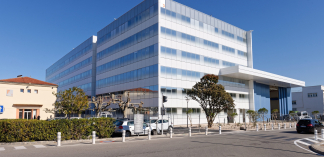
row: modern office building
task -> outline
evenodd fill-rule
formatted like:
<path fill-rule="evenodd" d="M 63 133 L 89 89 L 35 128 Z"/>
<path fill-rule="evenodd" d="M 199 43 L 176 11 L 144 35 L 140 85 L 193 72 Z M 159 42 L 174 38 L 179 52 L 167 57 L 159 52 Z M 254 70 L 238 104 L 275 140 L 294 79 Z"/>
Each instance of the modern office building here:
<path fill-rule="evenodd" d="M 191 88 L 204 74 L 214 74 L 219 76 L 219 81 L 234 98 L 236 106 L 234 110 L 229 112 L 236 112 L 240 115 L 236 121 L 245 121 L 245 111 L 249 109 L 256 110 L 265 107 L 270 111 L 275 108 L 279 109 L 281 114 L 287 114 L 291 108 L 291 87 L 304 87 L 305 82 L 254 69 L 253 68 L 252 35 L 252 31 L 246 31 L 189 7 L 171 0 L 146 0 L 141 3 L 108 25 L 97 33 L 98 40 L 95 44 L 94 35 L 91 39 L 92 53 L 86 51 L 82 57 L 71 59 L 76 50 L 72 50 L 69 54 L 46 70 L 47 81 L 59 84 L 59 90 L 88 83 L 93 89 L 91 95 L 108 95 L 113 93 L 124 94 L 128 91 L 133 102 L 144 101 L 144 107 L 149 108 L 153 112 L 159 112 L 162 105 L 162 94 L 168 96 L 168 102 L 163 105 L 167 108 L 167 113 L 180 115 L 186 112 L 187 104 L 185 98 L 187 89 Z M 60 76 L 65 70 L 92 56 L 92 62 L 64 75 Z M 187 105 L 196 113 L 203 113 L 197 102 L 190 100 Z M 92 78 L 88 77 L 83 79 L 77 76 L 92 69 Z M 219 115 L 227 116 L 223 112 Z M 59 78 L 52 79 L 58 75 Z"/>
<path fill-rule="evenodd" d="M 307 111 L 310 116 L 313 111 L 319 111 L 319 114 L 323 115 L 324 113 L 324 86 L 320 85 L 316 86 L 311 86 L 303 87 L 301 92 L 293 92 L 292 95 L 292 110 L 295 111 Z"/>

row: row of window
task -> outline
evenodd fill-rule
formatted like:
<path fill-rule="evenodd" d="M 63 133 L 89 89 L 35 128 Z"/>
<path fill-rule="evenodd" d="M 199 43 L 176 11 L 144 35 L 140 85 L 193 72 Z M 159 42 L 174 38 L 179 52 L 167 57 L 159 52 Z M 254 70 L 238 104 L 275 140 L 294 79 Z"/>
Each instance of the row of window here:
<path fill-rule="evenodd" d="M 214 42 L 197 37 L 180 32 L 170 29 L 163 27 L 161 27 L 162 38 L 163 37 L 180 42 L 181 42 L 192 45 L 202 48 L 207 49 L 213 51 L 219 51 L 219 44 Z M 232 54 L 235 54 L 235 49 L 222 45 L 222 50 L 226 52 L 228 52 Z M 163 36 L 164 35 L 166 36 Z"/>
<path fill-rule="evenodd" d="M 308 97 L 317 97 L 317 93 L 308 93 Z"/>
<path fill-rule="evenodd" d="M 92 70 L 87 70 L 89 71 L 84 72 L 70 78 L 65 80 L 58 83 L 59 86 L 62 87 L 66 85 L 71 84 L 78 81 L 88 78 L 92 76 Z"/>
<path fill-rule="evenodd" d="M 145 1 L 132 9 L 122 16 L 98 32 L 98 46 L 102 43 L 107 40 L 110 40 L 119 35 L 131 29 L 145 21 L 157 15 L 158 11 L 158 7 L 157 0 L 151 1 L 153 0 L 148 0 L 150 1 Z"/>
<path fill-rule="evenodd" d="M 222 50 L 225 51 L 235 54 L 235 50 L 236 49 L 232 48 L 222 45 Z"/>
<path fill-rule="evenodd" d="M 27 89 L 27 93 L 31 93 L 32 90 L 31 89 Z M 26 91 L 24 89 L 20 89 L 20 92 L 23 93 Z M 38 90 L 36 88 L 34 91 L 35 94 L 38 94 Z"/>
<path fill-rule="evenodd" d="M 238 55 L 243 57 L 247 57 L 247 53 L 242 51 L 238 50 Z"/>
<path fill-rule="evenodd" d="M 218 28 L 207 24 L 203 22 L 199 21 L 189 17 L 172 11 L 164 8 L 161 8 L 161 14 L 163 19 L 164 15 L 166 17 L 173 22 L 179 23 L 190 27 L 193 28 L 201 30 L 199 31 L 207 32 L 211 34 L 214 32 L 214 34 L 218 34 Z M 226 31 L 222 30 L 222 35 L 234 39 L 234 34 L 231 33 Z M 246 43 L 246 39 L 243 38 L 239 36 L 237 36 L 237 40 L 242 42 Z"/>
<path fill-rule="evenodd" d="M 293 100 L 292 103 L 292 105 L 296 105 L 296 100 Z"/>
<path fill-rule="evenodd" d="M 84 84 L 77 87 L 80 88 L 84 91 L 88 91 L 91 90 L 92 85 L 91 84 L 93 83 L 86 83 L 88 84 Z"/>
<path fill-rule="evenodd" d="M 92 57 L 90 57 L 80 62 L 66 70 L 58 74 L 47 80 L 47 82 L 54 82 L 54 81 L 67 75 L 72 73 L 73 72 L 77 71 L 77 70 L 82 68 L 92 63 Z"/>
<path fill-rule="evenodd" d="M 129 47 L 140 42 L 150 38 L 157 35 L 158 33 L 158 25 L 157 23 L 153 25 L 131 36 L 109 47 L 102 51 L 97 54 L 97 60 L 99 60 L 111 55 Z"/>
<path fill-rule="evenodd" d="M 204 76 L 204 73 L 197 72 L 188 70 L 184 70 L 175 68 L 161 66 L 161 77 L 167 78 L 178 79 L 190 81 L 199 81 L 202 76 Z"/>
<path fill-rule="evenodd" d="M 90 49 L 91 51 L 92 47 L 92 44 L 91 44 L 87 46 L 69 58 L 63 62 L 59 65 L 52 69 L 48 70 L 47 69 L 46 76 L 47 77 L 53 73 L 57 71 L 66 65 L 70 63 L 84 55 L 88 53 Z"/>
<path fill-rule="evenodd" d="M 167 114 L 177 114 L 177 108 L 165 108 Z M 200 114 L 201 112 L 201 108 L 188 108 L 188 110 L 191 110 L 191 114 Z M 187 108 L 182 108 L 182 114 L 187 114 Z"/>
<path fill-rule="evenodd" d="M 150 85 L 152 86 L 141 87 L 130 89 L 123 91 L 117 91 L 104 94 L 101 95 L 106 96 L 113 94 L 118 95 L 126 94 L 124 93 L 127 92 L 128 92 L 129 96 L 131 100 L 138 100 L 145 99 L 149 98 L 158 97 L 158 85 Z"/>
<path fill-rule="evenodd" d="M 158 54 L 158 44 L 153 44 L 155 45 L 152 45 L 143 49 L 139 50 L 127 55 L 117 59 L 104 64 L 97 67 L 97 74 L 98 74 L 112 70 L 117 68 L 131 64 L 151 57 L 159 55 Z"/>
<path fill-rule="evenodd" d="M 161 56 L 165 58 L 178 60 L 188 62 L 202 65 L 216 67 L 214 66 L 219 66 L 219 64 L 220 60 L 203 56 L 196 54 L 183 51 L 161 46 Z M 236 64 L 234 63 L 223 61 L 223 66 L 227 67 L 230 66 L 235 66 Z"/>
<path fill-rule="evenodd" d="M 230 33 L 226 31 L 222 30 L 222 35 L 229 37 L 234 39 L 234 34 Z"/>
<path fill-rule="evenodd" d="M 250 99 L 248 99 L 248 94 L 241 94 L 233 93 L 229 93 L 231 96 L 235 101 L 236 102 L 246 102 Z M 237 96 L 238 94 L 238 98 Z"/>
<path fill-rule="evenodd" d="M 248 89 L 249 87 L 249 82 L 246 80 L 245 80 L 234 78 L 222 76 L 219 76 L 219 78 L 218 83 L 223 85 L 224 86 L 229 86 L 233 87 L 244 88 Z"/>
<path fill-rule="evenodd" d="M 214 50 L 215 51 L 219 49 L 219 44 L 197 37 L 184 33 L 180 32 L 170 29 L 163 27 L 161 27 L 161 31 L 162 35 L 166 35 L 167 39 L 170 38 L 173 40 L 174 40 L 185 43 L 197 46 L 198 47 L 205 48 L 210 50 Z"/>
<path fill-rule="evenodd" d="M 135 70 L 131 71 L 121 74 L 109 77 L 104 79 L 98 80 L 97 79 L 96 84 L 97 88 L 99 88 L 116 85 L 119 84 L 130 82 L 153 77 L 157 77 L 158 75 L 158 64 L 156 64 L 151 66 L 150 66 Z"/>
<path fill-rule="evenodd" d="M 241 37 L 237 36 L 237 40 L 242 42 L 245 43 L 246 43 L 246 39 Z"/>

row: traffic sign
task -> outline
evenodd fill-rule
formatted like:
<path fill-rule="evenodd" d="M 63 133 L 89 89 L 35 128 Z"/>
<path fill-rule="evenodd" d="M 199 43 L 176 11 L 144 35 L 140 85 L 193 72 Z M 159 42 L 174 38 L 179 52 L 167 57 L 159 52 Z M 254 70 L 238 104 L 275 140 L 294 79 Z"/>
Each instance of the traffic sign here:
<path fill-rule="evenodd" d="M 0 114 L 2 114 L 4 110 L 4 109 L 3 105 L 0 105 Z"/>

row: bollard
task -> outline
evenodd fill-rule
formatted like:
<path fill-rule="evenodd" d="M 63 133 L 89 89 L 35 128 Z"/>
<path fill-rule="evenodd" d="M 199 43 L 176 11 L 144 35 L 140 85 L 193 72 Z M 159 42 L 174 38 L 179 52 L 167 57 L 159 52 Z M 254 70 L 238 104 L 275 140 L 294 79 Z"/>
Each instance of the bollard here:
<path fill-rule="evenodd" d="M 151 128 L 149 128 L 148 135 L 148 140 L 151 140 Z"/>
<path fill-rule="evenodd" d="M 95 144 L 96 131 L 92 131 L 92 144 Z"/>
<path fill-rule="evenodd" d="M 221 126 L 219 126 L 219 134 L 221 134 Z"/>
<path fill-rule="evenodd" d="M 280 130 L 280 124 L 278 124 L 278 130 Z"/>
<path fill-rule="evenodd" d="M 191 137 L 191 127 L 189 127 L 189 137 Z"/>
<path fill-rule="evenodd" d="M 266 124 L 264 124 L 264 131 L 266 131 Z"/>
<path fill-rule="evenodd" d="M 58 132 L 57 135 L 57 146 L 61 146 L 61 132 Z"/>
<path fill-rule="evenodd" d="M 315 128 L 314 133 L 314 139 L 317 140 L 317 130 Z"/>
<path fill-rule="evenodd" d="M 321 129 L 321 138 L 324 139 L 324 129 Z"/>
<path fill-rule="evenodd" d="M 286 129 L 286 122 L 284 125 L 284 129 Z"/>
<path fill-rule="evenodd" d="M 292 128 L 292 124 L 290 122 L 290 128 Z"/>
<path fill-rule="evenodd" d="M 205 135 L 208 135 L 208 126 L 206 126 Z"/>
<path fill-rule="evenodd" d="M 258 131 L 258 124 L 256 124 L 256 131 Z"/>
<path fill-rule="evenodd" d="M 170 138 L 172 138 L 172 128 L 170 126 Z"/>
<path fill-rule="evenodd" d="M 296 123 L 294 123 L 295 129 L 296 127 Z"/>
<path fill-rule="evenodd" d="M 274 128 L 274 124 L 272 122 L 272 131 Z"/>
<path fill-rule="evenodd" d="M 122 142 L 125 142 L 125 130 L 123 130 L 122 133 Z"/>

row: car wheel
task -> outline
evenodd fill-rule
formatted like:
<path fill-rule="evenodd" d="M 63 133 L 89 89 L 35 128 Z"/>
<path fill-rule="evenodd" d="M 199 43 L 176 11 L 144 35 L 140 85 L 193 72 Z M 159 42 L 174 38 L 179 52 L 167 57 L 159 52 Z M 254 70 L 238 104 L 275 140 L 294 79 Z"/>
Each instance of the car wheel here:
<path fill-rule="evenodd" d="M 132 136 L 131 135 L 131 132 L 127 131 L 125 136 L 128 137 Z"/>
<path fill-rule="evenodd" d="M 297 130 L 297 133 L 301 133 L 303 131 Z"/>
<path fill-rule="evenodd" d="M 157 131 L 155 130 L 153 130 L 152 133 L 152 135 L 157 135 Z"/>

